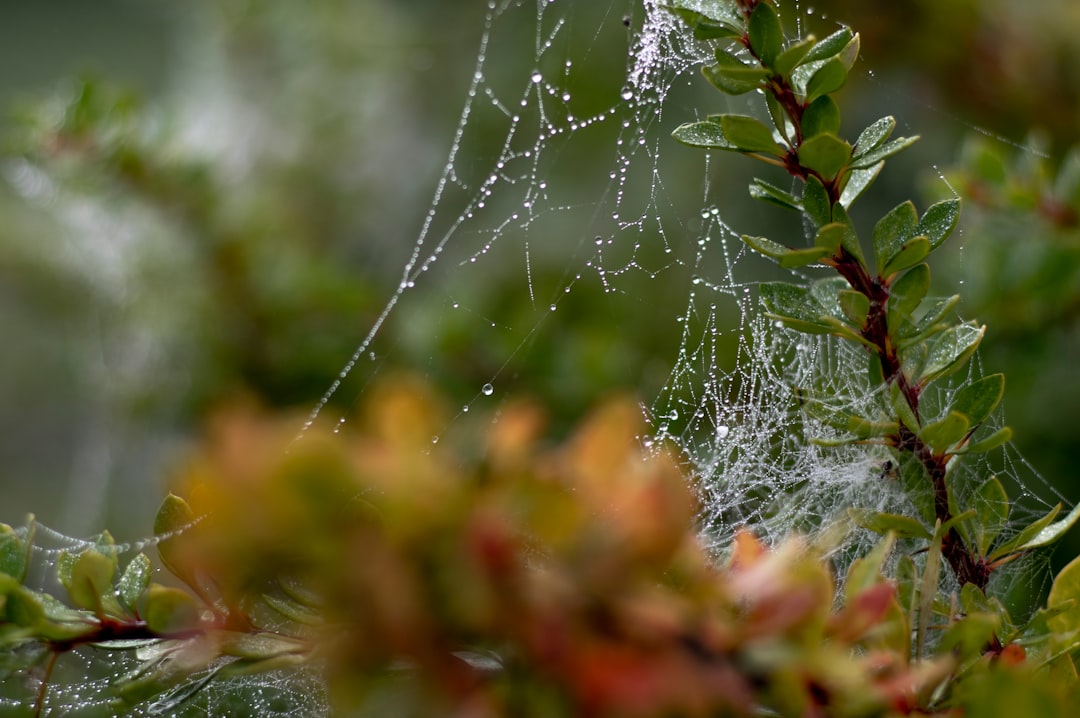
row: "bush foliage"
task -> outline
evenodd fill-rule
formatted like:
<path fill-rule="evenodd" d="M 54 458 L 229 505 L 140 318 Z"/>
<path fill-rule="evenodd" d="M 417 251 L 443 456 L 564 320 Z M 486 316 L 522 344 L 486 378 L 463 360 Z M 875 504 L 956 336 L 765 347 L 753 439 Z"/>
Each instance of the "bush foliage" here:
<path fill-rule="evenodd" d="M 763 96 L 762 117 L 724 113 L 678 127 L 674 138 L 691 146 L 741 154 L 782 170 L 796 182 L 794 192 L 756 178 L 750 196 L 801 217 L 806 236 L 796 242 L 745 236 L 746 245 L 785 268 L 823 270 L 830 276 L 760 285 L 761 302 L 771 318 L 795 332 L 830 336 L 863 348 L 865 396 L 843 401 L 797 386 L 802 412 L 826 433 L 813 439 L 822 445 L 869 444 L 887 448 L 892 457 L 880 480 L 896 478 L 915 510 L 906 516 L 850 507 L 851 523 L 767 547 L 746 526 L 721 555 L 707 554 L 697 534 L 695 498 L 679 464 L 662 448 L 643 453 L 641 410 L 626 398 L 601 406 L 560 444 L 544 441 L 545 416 L 535 403 L 511 403 L 472 436 L 431 443 L 443 423 L 440 400 L 426 385 L 405 376 L 383 381 L 343 431 L 294 433 L 301 421 L 237 407 L 217 417 L 155 517 L 156 557 L 141 553 L 125 562 L 108 532 L 56 559 L 57 595 L 27 585 L 36 526 L 0 527 L 0 638 L 8 696 L 18 697 L 31 713 L 46 708 L 53 672 L 74 653 L 134 651 L 139 667 L 114 679 L 105 712 L 201 712 L 207 683 L 253 673 L 312 673 L 326 679 L 331 709 L 352 714 L 391 709 L 395 715 L 454 716 L 1068 716 L 1080 702 L 1074 658 L 1080 650 L 1080 559 L 1059 572 L 1044 606 L 1025 616 L 1012 616 L 991 580 L 1001 568 L 1059 539 L 1080 516 L 1059 506 L 1027 525 L 1007 532 L 1011 502 L 1001 482 L 976 459 L 1012 438 L 999 419 L 1005 379 L 971 367 L 986 327 L 954 316 L 959 296 L 931 296 L 929 256 L 945 243 L 958 221 L 961 200 L 949 196 L 921 211 L 906 201 L 876 219 L 866 253 L 849 212 L 891 158 L 915 140 L 891 137 L 896 124 L 888 115 L 845 139 L 837 97 L 859 53 L 860 35 L 845 27 L 824 38 L 789 39 L 770 0 L 676 0 L 667 8 L 716 53 L 703 76 L 723 94 Z M 1019 196 L 986 151 L 971 150 L 965 190 L 989 205 Z M 1053 223 L 1075 223 L 1075 171 L 1069 165 L 1053 192 L 1035 181 L 1029 202 Z M 836 577 L 826 556 L 845 531 L 880 533 L 877 546 Z M 117 151 L 107 165 L 135 183 L 145 170 Z M 198 220 L 206 199 L 194 194 L 185 212 Z M 169 575 L 155 575 L 155 557 Z"/>

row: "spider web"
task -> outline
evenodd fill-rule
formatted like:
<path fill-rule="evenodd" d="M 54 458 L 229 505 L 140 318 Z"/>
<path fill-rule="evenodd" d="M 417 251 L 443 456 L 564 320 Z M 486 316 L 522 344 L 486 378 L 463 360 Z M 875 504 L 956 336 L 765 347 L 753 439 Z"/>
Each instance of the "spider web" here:
<path fill-rule="evenodd" d="M 316 421 L 347 422 L 329 408 L 336 395 L 360 396 L 395 349 L 383 339 L 390 321 L 415 322 L 418 333 L 464 323 L 494 346 L 502 361 L 461 406 L 446 432 L 475 405 L 498 402 L 513 389 L 523 356 L 542 344 L 576 293 L 599 289 L 604 302 L 643 304 L 662 286 L 677 330 L 670 370 L 643 411 L 653 431 L 641 441 L 646 448 L 674 447 L 701 496 L 700 525 L 707 542 L 720 551 L 737 529 L 748 525 L 768 540 L 778 540 L 794 531 L 817 534 L 852 506 L 911 514 L 908 498 L 887 477 L 885 450 L 866 446 L 824 447 L 807 440 L 830 432 L 798 412 L 793 389 L 811 386 L 856 411 L 873 401 L 873 389 L 860 383 L 866 356 L 836 339 L 804 336 L 775 326 L 758 309 L 754 283 L 771 271 L 738 241 L 733 206 L 747 203 L 737 168 L 731 186 L 714 174 L 732 159 L 682 150 L 669 138 L 673 126 L 724 106 L 746 112 L 740 100 L 723 99 L 704 86 L 697 69 L 712 53 L 654 1 L 491 0 L 486 6 L 477 56 L 445 163 L 395 290 L 298 432 L 298 442 Z M 320 715 L 329 711 L 324 690 L 315 673 L 291 672 L 214 681 L 211 667 L 168 694 L 138 706 L 136 715 Z M 45 715 L 100 715 L 108 712 L 109 686 L 138 665 L 138 656 L 84 649 L 65 655 L 47 692 Z M 977 476 L 999 475 L 1015 484 L 1014 527 L 1063 499 L 1014 451 L 1008 447 L 966 470 Z M 515 266 L 531 312 L 510 322 L 491 320 L 495 308 L 470 290 L 480 277 Z M 47 588 L 58 553 L 90 545 L 38 525 L 34 585 Z M 626 60 L 609 73 L 598 73 L 597 38 L 613 32 L 625 35 Z M 874 535 L 855 530 L 833 546 L 839 565 L 871 544 Z M 530 68 L 523 74 L 507 72 L 500 60 L 504 53 L 531 54 Z M 599 158 L 584 175 L 567 177 L 564 168 L 581 152 Z M 432 293 L 444 300 L 437 320 L 421 321 L 419 305 L 430 307 Z M 797 3 L 784 3 L 800 33 L 810 11 Z M 157 543 L 155 538 L 119 547 L 130 556 Z M 491 135 L 501 138 L 495 153 L 483 149 Z M 959 379 L 937 399 L 943 402 L 962 383 Z M 0 698 L 0 709 L 17 707 L 11 699 Z M 201 688 L 191 701 L 180 701 L 194 687 Z"/>

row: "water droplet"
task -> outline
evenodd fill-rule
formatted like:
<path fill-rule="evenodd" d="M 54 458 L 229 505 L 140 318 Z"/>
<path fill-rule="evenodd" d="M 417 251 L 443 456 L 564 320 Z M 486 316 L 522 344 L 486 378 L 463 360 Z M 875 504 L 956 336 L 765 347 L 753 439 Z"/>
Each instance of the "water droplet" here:
<path fill-rule="evenodd" d="M 543 77 L 539 71 L 536 71 L 532 74 L 531 79 L 534 84 L 538 84 L 542 81 Z"/>
<path fill-rule="evenodd" d="M 728 426 L 722 425 L 717 427 L 716 434 L 717 438 L 721 440 L 725 439 L 729 434 L 730 431 Z"/>
<path fill-rule="evenodd" d="M 556 311 L 557 307 L 555 304 L 551 304 L 549 308 L 552 312 Z"/>
<path fill-rule="evenodd" d="M 433 445 L 438 443 L 439 441 L 439 437 L 440 436 L 437 435 L 433 436 L 431 442 Z"/>
<path fill-rule="evenodd" d="M 631 88 L 627 87 L 622 90 L 621 95 L 622 99 L 628 101 L 633 99 L 633 92 Z"/>
<path fill-rule="evenodd" d="M 494 386 L 490 383 L 486 383 L 481 390 L 482 394 L 486 396 L 491 396 L 494 392 Z"/>

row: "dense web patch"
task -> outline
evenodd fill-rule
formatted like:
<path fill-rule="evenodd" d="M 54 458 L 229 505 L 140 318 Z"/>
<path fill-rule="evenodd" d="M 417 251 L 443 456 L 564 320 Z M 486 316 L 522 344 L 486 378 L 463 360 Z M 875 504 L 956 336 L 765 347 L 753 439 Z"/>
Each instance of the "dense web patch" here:
<path fill-rule="evenodd" d="M 710 193 L 709 167 L 722 159 L 693 155 L 695 195 L 673 187 L 672 165 L 688 161 L 674 147 L 665 115 L 684 122 L 718 100 L 684 99 L 702 84 L 696 69 L 711 56 L 656 0 L 640 3 L 555 0 L 489 0 L 475 65 L 448 156 L 396 289 L 299 431 L 298 441 L 317 420 L 345 423 L 345 417 L 329 416 L 329 402 L 338 392 L 360 395 L 391 348 L 380 344 L 385 324 L 413 297 L 426 292 L 444 292 L 446 317 L 466 314 L 496 342 L 509 347 L 502 365 L 461 409 L 462 414 L 477 402 L 496 401 L 518 355 L 540 341 L 567 296 L 594 281 L 615 301 L 624 297 L 631 278 L 685 277 L 685 300 L 677 299 L 680 336 L 667 382 L 644 411 L 653 429 L 645 447 L 674 446 L 702 497 L 701 528 L 711 546 L 721 550 L 736 530 L 747 525 L 770 541 L 797 531 L 815 534 L 842 517 L 848 506 L 911 514 L 910 501 L 890 475 L 886 449 L 873 446 L 822 446 L 807 439 L 830 439 L 830 429 L 799 412 L 795 388 L 812 390 L 854 410 L 869 404 L 874 393 L 863 381 L 866 354 L 840 340 L 804 336 L 775 326 L 758 309 L 753 276 L 758 271 Z M 224 715 L 238 693 L 254 702 L 258 716 L 324 714 L 326 697 L 316 676 L 293 672 L 214 681 L 214 667 L 139 710 L 141 715 Z M 125 657 L 88 648 L 66 655 L 47 693 L 46 714 L 93 715 L 105 708 L 110 682 L 136 668 L 143 647 Z M 487 309 L 464 290 L 478 275 L 506 264 L 518 266 L 533 313 L 511 327 L 486 320 Z M 1012 449 L 990 455 L 974 471 L 1010 479 L 1020 503 L 1012 518 L 1015 527 L 1048 509 L 1048 484 Z M 599 100 L 579 100 L 576 91 L 586 76 L 596 75 L 595 37 L 625 32 L 629 60 L 600 81 Z M 47 587 L 58 552 L 87 545 L 38 526 L 35 584 Z M 562 159 L 580 151 L 601 157 L 591 176 L 569 179 L 559 174 Z M 498 59 L 503 52 L 530 53 L 532 67 L 522 76 L 505 74 Z M 834 547 L 840 559 L 869 546 L 874 535 L 856 531 Z M 502 139 L 495 154 L 478 154 L 477 142 L 494 134 Z M 165 537 L 117 548 L 125 556 L 135 555 Z M 727 358 L 732 341 L 737 347 L 733 367 Z M 794 3 L 800 33 L 804 11 Z M 540 274 L 540 265 L 560 269 Z"/>

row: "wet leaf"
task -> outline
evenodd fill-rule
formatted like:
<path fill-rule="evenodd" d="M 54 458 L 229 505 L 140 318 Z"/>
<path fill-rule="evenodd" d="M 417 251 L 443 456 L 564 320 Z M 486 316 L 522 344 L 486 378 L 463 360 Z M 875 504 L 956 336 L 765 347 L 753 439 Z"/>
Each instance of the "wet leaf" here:
<path fill-rule="evenodd" d="M 808 63 L 832 58 L 845 49 L 852 41 L 854 34 L 850 28 L 843 27 L 816 43 L 804 58 L 803 63 Z"/>
<path fill-rule="evenodd" d="M 1029 548 L 1032 541 L 1051 525 L 1054 520 L 1060 513 L 1063 506 L 1059 503 L 1052 508 L 1047 514 L 1028 525 L 1010 540 L 995 548 L 987 559 L 993 561 L 1013 553 L 1019 553 Z M 1077 513 L 1075 508 L 1072 513 Z"/>
<path fill-rule="evenodd" d="M 673 131 L 672 136 L 676 141 L 689 146 L 711 149 L 734 151 L 738 149 L 727 140 L 719 123 L 711 121 L 698 121 L 681 125 Z"/>
<path fill-rule="evenodd" d="M 896 273 L 922 262 L 931 251 L 930 242 L 926 237 L 916 237 L 903 242 L 898 251 L 884 268 L 881 276 L 890 277 Z"/>
<path fill-rule="evenodd" d="M 894 130 L 896 123 L 894 117 L 888 116 L 876 121 L 863 130 L 857 139 L 853 152 L 853 158 L 857 160 L 869 152 L 878 148 L 887 140 Z"/>
<path fill-rule="evenodd" d="M 1005 385 L 1005 378 L 1003 374 L 999 373 L 981 378 L 961 388 L 956 394 L 952 403 L 952 410 L 959 412 L 967 416 L 973 426 L 980 424 L 988 417 L 998 405 L 1003 397 Z"/>
<path fill-rule="evenodd" d="M 830 179 L 836 176 L 844 167 L 850 158 L 851 148 L 845 141 L 830 133 L 822 133 L 805 140 L 798 150 L 799 161 L 801 165 L 820 174 L 823 178 Z"/>
<path fill-rule="evenodd" d="M 839 293 L 839 302 L 844 314 L 856 327 L 864 327 L 870 308 L 870 302 L 868 298 L 860 292 L 853 290 L 845 290 Z"/>
<path fill-rule="evenodd" d="M 801 202 L 790 193 L 760 179 L 755 179 L 749 189 L 751 197 L 768 202 L 787 209 L 802 210 Z"/>
<path fill-rule="evenodd" d="M 946 330 L 932 340 L 926 359 L 918 373 L 918 381 L 923 385 L 954 372 L 964 365 L 977 348 L 985 333 L 985 326 L 979 326 L 973 323 L 963 323 Z"/>
<path fill-rule="evenodd" d="M 846 82 L 849 70 L 840 58 L 834 58 L 825 62 L 810 78 L 806 85 L 805 100 L 811 102 L 819 97 L 832 93 L 840 89 Z"/>
<path fill-rule="evenodd" d="M 112 559 L 93 549 L 89 549 L 78 554 L 68 577 L 69 583 L 65 585 L 73 604 L 78 607 L 93 611 L 101 609 L 103 597 L 112 593 L 112 583 L 115 567 Z"/>
<path fill-rule="evenodd" d="M 890 326 L 901 326 L 904 322 L 913 324 L 911 316 L 925 297 L 929 289 L 931 276 L 929 266 L 924 263 L 913 267 L 895 280 L 891 286 L 887 309 L 890 316 L 889 320 Z M 892 317 L 897 317 L 895 322 Z"/>
<path fill-rule="evenodd" d="M 190 583 L 193 578 L 183 560 L 182 544 L 183 532 L 191 527 L 195 521 L 195 516 L 189 505 L 182 498 L 170 493 L 162 503 L 155 518 L 154 533 L 161 538 L 157 546 L 162 561 L 173 574 Z"/>
<path fill-rule="evenodd" d="M 989 435 L 976 441 L 972 441 L 968 446 L 964 447 L 964 451 L 959 453 L 981 453 L 989 451 L 999 447 L 1012 440 L 1013 434 L 1011 427 L 1005 426 L 995 431 Z"/>
<path fill-rule="evenodd" d="M 1047 598 L 1047 609 L 1052 610 L 1065 608 L 1060 612 L 1046 620 L 1054 636 L 1051 641 L 1062 643 L 1071 640 L 1075 641 L 1080 632 L 1080 557 L 1077 557 L 1065 566 L 1055 578 Z"/>
<path fill-rule="evenodd" d="M 804 111 L 802 118 L 802 128 L 804 140 L 820 134 L 827 133 L 835 136 L 840 132 L 841 118 L 838 107 L 833 99 L 827 96 L 822 96 L 813 101 Z"/>
<path fill-rule="evenodd" d="M 808 333 L 817 334 L 831 333 L 832 327 L 822 319 L 823 309 L 807 288 L 783 282 L 771 282 L 760 284 L 761 299 L 771 316 L 792 328 Z"/>
<path fill-rule="evenodd" d="M 958 221 L 960 210 L 960 200 L 956 198 L 937 203 L 928 208 L 920 220 L 915 230 L 916 234 L 926 236 L 930 241 L 932 250 L 936 248 L 951 234 Z"/>
<path fill-rule="evenodd" d="M 915 230 L 918 220 L 916 208 L 912 202 L 908 201 L 897 206 L 880 219 L 875 225 L 872 234 L 878 274 L 882 277 L 886 276 L 886 266 L 904 249 L 904 243 L 915 236 Z"/>
<path fill-rule="evenodd" d="M 994 541 L 1007 524 L 1010 509 L 1010 505 L 1006 491 L 996 476 L 991 476 L 976 491 L 974 506 L 976 513 L 976 526 L 974 532 L 978 549 L 980 554 L 986 555 Z"/>
<path fill-rule="evenodd" d="M 906 538 L 931 539 L 932 534 L 921 522 L 909 516 L 852 508 L 847 511 L 854 522 L 858 525 L 876 533 L 883 534 L 892 533 L 899 537 Z"/>
<path fill-rule="evenodd" d="M 914 325 L 900 328 L 899 335 L 901 339 L 898 343 L 899 347 L 904 347 L 938 331 L 942 331 L 948 327 L 943 321 L 945 316 L 954 308 L 959 301 L 959 295 L 954 295 L 950 297 L 928 298 L 921 303 L 919 309 L 922 313 Z"/>
<path fill-rule="evenodd" d="M 735 95 L 745 94 L 761 87 L 763 82 L 768 76 L 768 71 L 759 66 L 748 64 L 731 54 L 722 50 L 716 50 L 716 64 L 704 66 L 702 72 L 706 79 L 715 87 L 726 94 Z"/>
<path fill-rule="evenodd" d="M 832 221 L 832 211 L 827 191 L 821 181 L 816 176 L 809 176 L 805 182 L 802 199 L 802 206 L 804 211 L 813 224 L 815 232 Z"/>
<path fill-rule="evenodd" d="M 852 170 L 849 165 L 847 179 L 840 197 L 840 204 L 847 208 L 872 185 L 884 166 L 883 161 L 869 167 Z"/>
<path fill-rule="evenodd" d="M 787 76 L 799 65 L 804 61 L 811 49 L 816 45 L 816 39 L 810 36 L 787 47 L 779 56 L 773 65 L 773 68 L 777 75 Z"/>
<path fill-rule="evenodd" d="M 724 135 L 732 146 L 739 151 L 749 153 L 765 153 L 783 157 L 785 150 L 775 141 L 771 130 L 755 118 L 742 115 L 730 114 L 719 115 L 719 121 Z"/>
<path fill-rule="evenodd" d="M 831 223 L 822 227 L 817 234 L 815 241 L 815 246 L 828 250 L 830 255 L 837 255 L 849 230 L 847 226 L 841 223 Z"/>
<path fill-rule="evenodd" d="M 685 22 L 690 28 L 695 38 L 701 40 L 721 39 L 741 36 L 742 32 L 738 23 L 738 18 L 731 18 L 720 16 L 723 18 L 712 17 L 690 9 L 669 5 L 660 5 L 665 9 L 673 13 Z"/>
<path fill-rule="evenodd" d="M 781 52 L 784 39 L 782 27 L 776 11 L 772 4 L 767 2 L 760 2 L 754 8 L 749 19 L 748 28 L 748 35 L 751 48 L 766 66 L 773 67 Z"/>
<path fill-rule="evenodd" d="M 763 255 L 776 260 L 781 267 L 790 268 L 802 267 L 815 262 L 830 253 L 826 249 L 815 247 L 800 249 L 794 249 L 778 243 L 763 237 L 755 237 L 743 235 L 741 239 L 749 246 Z"/>
<path fill-rule="evenodd" d="M 140 553 L 129 563 L 117 584 L 117 593 L 122 604 L 130 611 L 135 611 L 139 600 L 149 585 L 152 569 L 150 559 L 144 554 Z"/>
<path fill-rule="evenodd" d="M 936 452 L 942 452 L 958 442 L 965 436 L 969 429 L 970 424 L 966 415 L 953 411 L 940 420 L 924 426 L 919 437 Z"/>
<path fill-rule="evenodd" d="M 894 155 L 913 144 L 919 139 L 918 136 L 907 138 L 901 138 L 886 143 L 875 149 L 860 155 L 853 158 L 849 166 L 851 170 L 858 169 L 869 168 Z"/>
<path fill-rule="evenodd" d="M 10 576 L 21 582 L 25 577 L 27 565 L 27 552 L 23 541 L 10 526 L 0 523 L 0 573 Z"/>
<path fill-rule="evenodd" d="M 190 630 L 198 626 L 200 614 L 200 606 L 192 596 L 181 590 L 152 583 L 147 590 L 144 617 L 148 627 L 156 634 L 164 636 Z"/>

